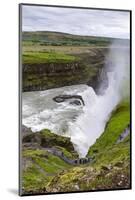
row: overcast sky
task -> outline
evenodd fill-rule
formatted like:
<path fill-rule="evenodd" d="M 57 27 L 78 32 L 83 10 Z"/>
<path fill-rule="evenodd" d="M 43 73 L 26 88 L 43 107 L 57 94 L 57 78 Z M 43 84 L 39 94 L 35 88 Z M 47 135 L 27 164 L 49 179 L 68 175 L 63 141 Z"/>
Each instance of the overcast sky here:
<path fill-rule="evenodd" d="M 66 8 L 51 7 L 33 6 L 23 6 L 22 11 L 22 26 L 23 31 L 53 31 L 62 32 L 80 35 L 101 36 L 120 38 L 129 38 L 130 26 L 130 17 L 129 12 L 100 10 L 94 10 Z"/>

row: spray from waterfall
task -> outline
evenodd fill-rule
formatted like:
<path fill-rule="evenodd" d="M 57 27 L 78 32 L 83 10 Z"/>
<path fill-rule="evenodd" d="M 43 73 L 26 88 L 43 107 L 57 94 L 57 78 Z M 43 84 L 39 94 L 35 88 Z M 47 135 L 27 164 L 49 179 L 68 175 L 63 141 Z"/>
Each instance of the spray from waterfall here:
<path fill-rule="evenodd" d="M 93 145 L 96 140 L 104 131 L 106 124 L 110 117 L 111 113 L 115 108 L 121 100 L 129 95 L 129 72 L 130 74 L 129 65 L 129 44 L 123 45 L 120 43 L 113 41 L 110 47 L 109 53 L 106 57 L 106 64 L 104 69 L 107 74 L 107 86 L 104 90 L 104 80 L 101 84 L 99 90 L 100 95 L 97 95 L 93 89 L 94 88 L 88 87 L 84 92 L 79 94 L 83 97 L 85 103 L 85 107 L 83 108 L 83 112 L 74 123 L 69 121 L 69 132 L 71 137 L 71 141 L 73 142 L 75 148 L 78 152 L 80 157 L 85 157 L 87 153 L 90 146 Z"/>

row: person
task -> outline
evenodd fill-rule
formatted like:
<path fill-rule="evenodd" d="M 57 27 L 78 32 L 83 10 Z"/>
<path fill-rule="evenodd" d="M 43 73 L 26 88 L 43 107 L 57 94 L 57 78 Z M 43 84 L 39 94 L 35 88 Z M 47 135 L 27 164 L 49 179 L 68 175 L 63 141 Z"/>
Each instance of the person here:
<path fill-rule="evenodd" d="M 77 160 L 73 161 L 76 163 L 74 164 L 77 164 Z"/>
<path fill-rule="evenodd" d="M 119 140 L 122 140 L 123 138 L 121 134 L 119 137 Z"/>

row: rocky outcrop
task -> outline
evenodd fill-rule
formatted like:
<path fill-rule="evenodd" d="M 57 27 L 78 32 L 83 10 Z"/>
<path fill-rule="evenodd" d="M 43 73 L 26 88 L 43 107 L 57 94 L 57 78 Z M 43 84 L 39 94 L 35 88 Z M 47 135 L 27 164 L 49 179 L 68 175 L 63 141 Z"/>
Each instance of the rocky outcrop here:
<path fill-rule="evenodd" d="M 24 136 L 32 133 L 31 129 L 26 127 L 27 126 L 22 125 L 21 128 L 21 136 L 23 137 Z"/>
<path fill-rule="evenodd" d="M 108 78 L 106 69 L 103 67 L 99 69 L 98 69 L 97 73 L 88 81 L 87 85 L 92 86 L 97 94 L 102 94 L 104 91 L 108 86 Z"/>
<path fill-rule="evenodd" d="M 63 147 L 64 148 L 68 151 L 71 152 L 75 152 L 74 147 L 69 137 L 66 137 L 58 135 L 55 134 L 50 132 L 50 131 L 46 129 L 39 132 L 35 133 L 30 133 L 23 136 L 22 140 L 23 146 L 32 147 L 33 145 L 34 144 L 38 144 L 36 145 L 40 148 L 51 148 L 57 146 Z"/>
<path fill-rule="evenodd" d="M 84 102 L 83 98 L 81 97 L 83 96 L 77 95 L 61 95 L 54 97 L 53 100 L 58 103 L 60 103 L 70 99 L 72 100 L 72 99 L 74 100 L 70 102 L 70 104 L 77 105 L 85 105 Z M 81 100 L 81 104 L 80 102 Z"/>
<path fill-rule="evenodd" d="M 71 63 L 51 63 L 27 64 L 23 64 L 23 91 L 30 91 L 43 90 L 47 89 L 60 87 L 68 85 L 71 85 L 85 81 L 86 77 L 85 66 L 77 62 L 73 62 Z M 82 75 L 82 77 L 79 76 Z"/>

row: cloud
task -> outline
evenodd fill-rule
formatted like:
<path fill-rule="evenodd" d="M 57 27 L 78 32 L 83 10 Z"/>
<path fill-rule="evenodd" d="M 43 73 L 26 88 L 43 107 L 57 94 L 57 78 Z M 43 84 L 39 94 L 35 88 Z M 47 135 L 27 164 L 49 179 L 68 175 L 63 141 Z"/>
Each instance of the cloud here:
<path fill-rule="evenodd" d="M 63 32 L 80 35 L 85 35 L 100 36 L 120 38 L 129 38 L 130 36 L 130 15 L 128 11 L 113 11 L 93 9 L 82 9 L 68 8 L 54 7 L 32 6 L 26 6 L 26 5 L 22 7 L 22 27 L 23 31 L 52 31 Z"/>

